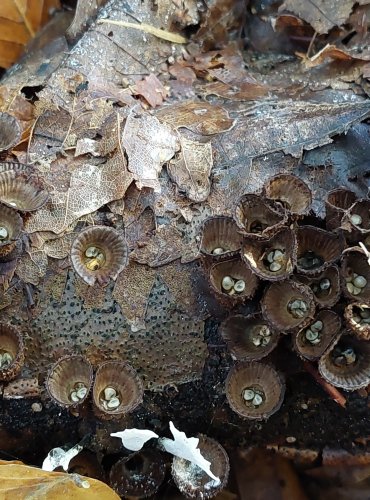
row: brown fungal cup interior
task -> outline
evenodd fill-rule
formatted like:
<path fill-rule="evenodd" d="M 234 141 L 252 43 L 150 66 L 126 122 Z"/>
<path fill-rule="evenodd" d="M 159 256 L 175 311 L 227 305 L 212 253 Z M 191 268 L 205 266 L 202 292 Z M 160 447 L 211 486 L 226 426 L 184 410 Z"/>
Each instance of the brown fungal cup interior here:
<path fill-rule="evenodd" d="M 245 261 L 257 275 L 265 279 L 273 281 L 286 278 L 292 273 L 296 263 L 296 241 L 294 233 L 290 228 L 283 228 L 275 233 L 270 239 L 258 239 L 246 237 L 243 242 L 242 251 L 242 256 Z"/>
<path fill-rule="evenodd" d="M 8 170 L 0 173 L 0 201 L 11 208 L 24 212 L 35 211 L 42 207 L 48 199 L 48 192 L 37 184 L 36 181 L 29 178 L 23 173 L 16 170 Z"/>
<path fill-rule="evenodd" d="M 360 199 L 353 204 L 343 218 L 343 226 L 347 229 L 347 222 L 353 231 L 354 230 L 360 233 L 364 233 L 366 234 L 370 232 L 370 200 L 366 199 Z"/>
<path fill-rule="evenodd" d="M 279 333 L 270 326 L 268 322 L 259 315 L 246 316 L 239 314 L 235 314 L 228 317 L 221 325 L 220 329 L 222 337 L 227 344 L 229 350 L 234 357 L 239 360 L 258 360 L 268 355 L 277 345 L 279 338 Z"/>
<path fill-rule="evenodd" d="M 285 223 L 287 217 L 284 211 L 282 210 L 273 202 L 266 200 L 255 194 L 245 194 L 240 200 L 236 208 L 235 217 L 237 224 L 243 231 L 245 233 L 252 235 L 255 237 L 267 237 L 272 234 Z"/>
<path fill-rule="evenodd" d="M 0 380 L 10 380 L 16 376 L 20 371 L 22 367 L 24 358 L 24 349 L 23 340 L 21 335 L 17 328 L 11 325 L 3 323 L 0 323 Z"/>
<path fill-rule="evenodd" d="M 243 417 L 251 419 L 266 419 L 280 409 L 284 398 L 285 390 L 285 385 L 280 376 L 273 368 L 268 365 L 261 363 L 245 363 L 237 363 L 230 371 L 226 381 L 226 395 L 231 409 L 238 414 Z"/>
<path fill-rule="evenodd" d="M 92 385 L 93 373 L 92 367 L 88 360 L 82 356 L 78 355 L 74 355 L 61 358 L 51 367 L 46 382 L 47 391 L 53 400 L 60 405 L 66 407 L 80 404 L 85 400 L 88 395 Z M 77 391 L 79 387 L 86 387 L 86 394 L 77 400 L 72 400 L 72 394 Z"/>
<path fill-rule="evenodd" d="M 341 290 L 340 289 L 340 277 L 338 267 L 335 265 L 330 266 L 317 276 L 313 277 L 298 275 L 297 277 L 300 282 L 309 286 L 314 294 L 314 297 L 317 304 L 322 307 L 332 307 L 339 299 Z"/>
<path fill-rule="evenodd" d="M 194 464 L 180 457 L 174 457 L 172 467 L 172 476 L 175 483 L 181 492 L 189 498 L 205 499 L 212 498 L 226 486 L 228 479 L 230 466 L 229 465 L 229 459 L 227 454 L 223 447 L 216 441 L 204 435 L 198 435 L 199 441 L 198 447 L 203 457 L 211 463 L 211 470 L 214 475 L 219 478 L 219 481 L 215 481 L 204 471 Z"/>
<path fill-rule="evenodd" d="M 296 176 L 294 175 L 281 173 L 267 180 L 263 187 L 263 191 L 266 197 L 281 203 L 284 208 L 288 209 L 291 213 L 300 214 L 306 213 L 312 202 L 312 196 L 311 191 L 305 182 Z"/>
<path fill-rule="evenodd" d="M 14 210 L 4 205 L 0 205 L 0 246 L 8 245 L 11 241 L 15 240 L 20 237 L 21 232 L 23 225 L 22 219 L 18 213 Z"/>
<path fill-rule="evenodd" d="M 328 230 L 332 230 L 337 228 L 341 226 L 341 221 L 345 213 L 353 204 L 356 201 L 357 197 L 355 193 L 345 188 L 337 188 L 329 192 L 325 203 L 326 209 L 326 226 Z"/>
<path fill-rule="evenodd" d="M 257 287 L 258 279 L 255 275 L 239 257 L 219 262 L 213 265 L 210 270 L 210 281 L 213 288 L 217 293 L 225 297 L 230 297 L 231 300 L 241 300 L 252 297 Z"/>
<path fill-rule="evenodd" d="M 219 257 L 239 252 L 241 245 L 241 236 L 238 231 L 238 227 L 233 219 L 229 217 L 219 216 L 215 216 L 209 218 L 204 221 L 202 228 L 200 248 L 201 253 L 214 257 Z"/>
<path fill-rule="evenodd" d="M 360 248 L 350 248 L 343 252 L 341 271 L 342 275 L 342 287 L 345 296 L 352 298 L 352 299 L 370 303 L 370 267 L 367 261 L 367 258 Z"/>
<path fill-rule="evenodd" d="M 143 386 L 141 380 L 135 370 L 129 365 L 125 363 L 116 361 L 110 361 L 101 364 L 96 373 L 93 388 L 93 401 L 98 410 L 104 414 L 112 416 L 122 415 L 134 410 L 142 401 L 143 395 Z"/>
<path fill-rule="evenodd" d="M 312 226 L 303 226 L 298 228 L 297 233 L 297 269 L 299 273 L 313 275 L 318 274 L 331 264 L 332 264 L 340 258 L 343 245 L 342 238 L 337 235 Z"/>
<path fill-rule="evenodd" d="M 321 374 L 328 382 L 337 387 L 350 391 L 365 387 L 370 384 L 370 344 L 368 341 L 360 340 L 353 336 L 344 334 L 339 339 L 321 358 L 319 364 L 319 370 Z"/>
<path fill-rule="evenodd" d="M 71 251 L 71 258 L 74 269 L 87 284 L 92 285 L 96 282 L 102 285 L 106 285 L 111 277 L 114 281 L 119 274 L 128 263 L 128 248 L 125 240 L 121 234 L 113 228 L 102 226 L 94 226 L 83 230 L 75 239 L 72 244 Z"/>
<path fill-rule="evenodd" d="M 166 464 L 162 454 L 159 451 L 151 449 L 144 449 L 140 451 L 123 458 L 114 464 L 110 471 L 110 485 L 119 495 L 126 498 L 128 496 L 142 498 L 148 497 L 154 494 L 158 489 L 164 480 L 166 472 Z"/>
<path fill-rule="evenodd" d="M 265 318 L 278 330 L 289 330 L 297 327 L 301 325 L 303 326 L 314 316 L 315 306 L 312 291 L 308 286 L 299 284 L 291 281 L 285 281 L 283 282 L 274 282 L 268 287 L 262 300 L 262 311 Z"/>
<path fill-rule="evenodd" d="M 347 325 L 351 330 L 358 338 L 366 340 L 370 340 L 370 306 L 360 302 L 348 304 L 345 309 L 344 316 L 346 320 Z"/>
<path fill-rule="evenodd" d="M 309 324 L 298 332 L 294 337 L 294 346 L 297 352 L 303 357 L 311 360 L 318 359 L 327 349 L 339 333 L 341 326 L 341 319 L 335 312 L 328 310 L 321 310 Z"/>
<path fill-rule="evenodd" d="M 7 150 L 14 146 L 20 141 L 21 135 L 21 127 L 19 121 L 13 116 L 5 112 L 0 112 L 0 151 Z"/>

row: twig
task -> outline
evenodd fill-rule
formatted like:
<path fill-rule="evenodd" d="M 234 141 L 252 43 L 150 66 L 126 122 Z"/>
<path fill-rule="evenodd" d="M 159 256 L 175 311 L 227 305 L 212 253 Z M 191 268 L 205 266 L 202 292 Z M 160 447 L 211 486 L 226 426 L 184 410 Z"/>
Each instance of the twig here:
<path fill-rule="evenodd" d="M 346 400 L 344 396 L 333 386 L 323 379 L 315 368 L 312 364 L 308 362 L 304 362 L 304 368 L 327 393 L 333 400 L 343 408 L 345 408 Z"/>
<path fill-rule="evenodd" d="M 317 35 L 317 32 L 315 31 L 312 37 L 308 48 L 306 53 L 306 57 L 309 58 L 311 50 Z"/>
<path fill-rule="evenodd" d="M 178 34 L 156 28 L 150 25 L 142 23 L 143 24 L 137 24 L 124 21 L 117 21 L 105 19 L 98 20 L 98 24 L 104 23 L 105 24 L 111 24 L 116 25 L 122 27 L 131 28 L 142 31 L 146 33 L 152 34 L 158 38 L 174 43 L 184 44 L 188 42 L 186 38 Z"/>

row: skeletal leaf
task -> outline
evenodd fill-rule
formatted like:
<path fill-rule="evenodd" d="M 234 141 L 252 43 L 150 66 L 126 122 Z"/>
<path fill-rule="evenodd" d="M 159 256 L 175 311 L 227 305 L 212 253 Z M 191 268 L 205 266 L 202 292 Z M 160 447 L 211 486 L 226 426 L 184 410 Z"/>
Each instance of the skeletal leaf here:
<path fill-rule="evenodd" d="M 16 273 L 20 279 L 26 283 L 30 283 L 34 285 L 38 285 L 41 278 L 46 274 L 48 263 L 48 259 L 46 254 L 42 251 L 37 250 L 29 253 L 24 253 L 19 259 L 17 264 Z"/>
<path fill-rule="evenodd" d="M 219 105 L 214 105 L 207 102 L 198 102 L 189 101 L 164 107 L 155 114 L 160 121 L 177 128 L 183 127 L 200 134 L 205 135 L 211 135 L 227 131 L 233 127 L 235 122 L 229 116 L 227 111 Z"/>
<path fill-rule="evenodd" d="M 154 235 L 142 248 L 135 249 L 129 256 L 134 260 L 142 264 L 146 264 L 152 267 L 158 267 L 173 261 L 181 256 L 183 243 L 182 242 L 182 233 L 174 227 L 170 225 L 162 225 L 164 226 L 159 226 Z"/>
<path fill-rule="evenodd" d="M 57 234 L 63 232 L 74 221 L 84 215 L 94 212 L 103 205 L 113 200 L 121 198 L 125 193 L 133 178 L 131 173 L 126 171 L 122 162 L 119 157 L 115 157 L 103 165 L 93 165 L 85 164 L 81 167 L 73 172 L 71 176 L 69 190 L 64 192 L 55 191 L 51 194 L 49 203 L 40 210 L 36 212 L 28 219 L 26 226 L 29 233 L 37 231 L 52 231 Z"/>
<path fill-rule="evenodd" d="M 149 187 L 154 189 L 155 191 L 160 192 L 160 184 L 158 180 L 158 176 L 164 163 L 172 158 L 178 148 L 177 137 L 167 125 L 161 124 L 157 118 L 149 115 L 138 115 L 131 113 L 127 119 L 122 136 L 122 145 L 126 150 L 128 157 L 128 169 L 132 172 L 138 188 Z"/>
<path fill-rule="evenodd" d="M 213 163 L 212 148 L 210 143 L 203 143 L 196 141 L 190 140 L 184 137 L 180 137 L 181 150 L 181 154 L 180 158 L 169 163 L 168 171 L 172 179 L 178 186 L 181 191 L 184 191 L 189 199 L 196 202 L 201 202 L 206 200 L 210 191 L 210 182 L 209 178 Z"/>

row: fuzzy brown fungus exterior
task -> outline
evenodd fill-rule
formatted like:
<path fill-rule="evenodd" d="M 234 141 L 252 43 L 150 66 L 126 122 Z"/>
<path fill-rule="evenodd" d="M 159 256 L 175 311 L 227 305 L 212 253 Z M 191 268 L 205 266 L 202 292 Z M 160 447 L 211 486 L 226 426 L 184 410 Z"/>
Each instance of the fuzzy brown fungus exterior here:
<path fill-rule="evenodd" d="M 93 376 L 93 370 L 89 361 L 83 355 L 68 355 L 61 358 L 50 368 L 46 381 L 46 388 L 49 395 L 54 402 L 59 405 L 65 407 L 70 407 L 82 404 L 87 398 L 92 386 Z"/>
<path fill-rule="evenodd" d="M 93 388 L 93 398 L 94 410 L 98 418 L 105 420 L 120 418 L 124 415 L 131 412 L 142 403 L 143 395 L 143 385 L 141 380 L 136 371 L 129 364 L 117 361 L 108 361 L 99 365 L 95 378 Z"/>
<path fill-rule="evenodd" d="M 370 385 L 370 342 L 363 340 L 357 338 L 344 332 L 332 345 L 330 349 L 320 358 L 319 365 L 319 370 L 322 377 L 335 387 L 341 388 L 347 391 L 353 391 Z"/>
<path fill-rule="evenodd" d="M 120 232 L 110 227 L 102 226 L 94 226 L 87 228 L 80 232 L 73 242 L 71 248 L 71 259 L 73 267 L 77 273 L 87 284 L 92 286 L 96 283 L 106 286 L 110 279 L 116 280 L 121 271 L 125 268 L 128 262 L 128 249 L 126 241 Z"/>
<path fill-rule="evenodd" d="M 326 218 L 325 218 L 327 230 L 331 230 L 332 231 L 338 229 L 340 226 L 344 215 L 355 202 L 357 198 L 356 194 L 352 191 L 345 188 L 340 187 L 332 190 L 328 192 L 327 197 L 325 202 L 326 214 Z"/>
<path fill-rule="evenodd" d="M 322 309 L 324 310 L 319 311 L 311 323 L 293 335 L 293 342 L 294 348 L 300 357 L 310 360 L 315 360 L 319 359 L 335 340 L 339 333 L 341 328 L 341 319 L 334 311 Z"/>
<path fill-rule="evenodd" d="M 307 213 L 309 211 L 312 201 L 312 194 L 310 189 L 305 182 L 298 177 L 291 174 L 281 173 L 272 177 L 266 181 L 263 187 L 263 193 L 265 197 L 273 200 L 279 203 L 292 214 L 302 215 Z"/>
<path fill-rule="evenodd" d="M 14 379 L 21 371 L 23 367 L 25 357 L 24 350 L 24 344 L 21 332 L 14 326 L 4 323 L 0 323 L 0 381 L 8 381 Z"/>
<path fill-rule="evenodd" d="M 144 449 L 136 453 L 134 453 L 117 461 L 110 470 L 109 481 L 111 486 L 122 498 L 125 497 L 145 498 L 154 495 L 164 481 L 166 473 L 166 462 L 163 453 L 157 450 L 151 449 Z"/>
<path fill-rule="evenodd" d="M 179 489 L 187 498 L 202 499 L 214 498 L 226 485 L 228 480 L 230 467 L 228 455 L 222 446 L 216 441 L 204 435 L 198 435 L 199 441 L 198 447 L 203 457 L 211 463 L 211 471 L 219 480 L 217 481 L 213 479 L 204 471 L 194 464 L 182 458 L 174 457 L 172 465 L 172 476 L 176 485 Z"/>

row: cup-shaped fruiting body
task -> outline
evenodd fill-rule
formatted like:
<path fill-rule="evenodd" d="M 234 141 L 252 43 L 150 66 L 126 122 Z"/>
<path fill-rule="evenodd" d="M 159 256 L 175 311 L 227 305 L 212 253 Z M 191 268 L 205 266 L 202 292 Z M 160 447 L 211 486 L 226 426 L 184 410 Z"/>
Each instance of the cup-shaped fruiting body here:
<path fill-rule="evenodd" d="M 131 497 L 140 498 L 145 498 L 154 495 L 164 480 L 166 472 L 166 464 L 162 453 L 153 449 L 144 449 L 140 451 L 123 458 L 114 464 L 110 471 L 110 486 L 123 498 Z"/>
<path fill-rule="evenodd" d="M 304 181 L 294 175 L 282 173 L 274 176 L 266 181 L 263 187 L 263 192 L 266 197 L 282 204 L 283 207 L 293 214 L 301 215 L 307 213 L 312 203 L 312 194 L 310 189 Z"/>
<path fill-rule="evenodd" d="M 46 381 L 47 392 L 54 402 L 61 406 L 68 407 L 77 406 L 85 401 L 91 389 L 93 378 L 93 370 L 91 365 L 87 359 L 81 355 L 69 355 L 61 358 L 50 368 Z"/>
<path fill-rule="evenodd" d="M 24 345 L 22 336 L 16 327 L 4 323 L 0 323 L 0 380 L 7 381 L 14 379 L 22 369 L 24 361 Z"/>
<path fill-rule="evenodd" d="M 102 285 L 107 285 L 110 279 L 116 280 L 119 274 L 128 263 L 128 249 L 127 244 L 123 236 L 116 230 L 110 227 L 102 226 L 94 226 L 87 228 L 80 232 L 73 242 L 71 249 L 71 259 L 74 269 L 87 284 L 92 285 L 96 282 Z"/>
<path fill-rule="evenodd" d="M 342 219 L 345 214 L 348 210 L 355 202 L 357 198 L 355 193 L 343 187 L 341 187 L 330 191 L 327 196 L 325 203 L 326 213 L 326 228 L 329 230 L 334 230 L 340 227 Z"/>
<path fill-rule="evenodd" d="M 250 268 L 260 277 L 266 280 L 273 281 L 283 280 L 290 276 L 293 272 L 296 262 L 296 258 L 297 246 L 294 231 L 289 228 L 282 228 L 268 239 L 258 239 L 247 237 L 243 240 L 242 249 L 242 257 Z"/>
<path fill-rule="evenodd" d="M 279 373 L 269 365 L 261 363 L 251 362 L 252 363 L 243 362 L 235 365 L 230 371 L 226 380 L 226 396 L 231 409 L 238 414 L 243 417 L 251 419 L 266 419 L 280 409 L 284 398 L 285 390 L 285 384 Z"/>
<path fill-rule="evenodd" d="M 302 226 L 297 229 L 297 269 L 299 273 L 311 276 L 319 274 L 329 266 L 339 260 L 344 244 L 343 238 L 339 235 L 311 226 Z"/>
<path fill-rule="evenodd" d="M 346 249 L 343 253 L 341 267 L 341 273 L 342 277 L 341 281 L 343 293 L 348 298 L 370 304 L 370 268 L 367 257 L 360 247 L 353 247 Z"/>
<path fill-rule="evenodd" d="M 288 216 L 286 211 L 271 200 L 267 200 L 255 194 L 245 194 L 240 199 L 235 211 L 235 220 L 242 233 L 255 238 L 268 238 L 284 225 L 287 221 Z"/>
<path fill-rule="evenodd" d="M 339 301 L 341 290 L 339 269 L 335 264 L 326 268 L 320 275 L 313 277 L 298 275 L 296 278 L 302 283 L 309 286 L 314 294 L 315 301 L 319 307 L 331 307 Z"/>
<path fill-rule="evenodd" d="M 370 306 L 366 304 L 359 302 L 355 302 L 347 305 L 345 309 L 344 316 L 347 325 L 350 329 L 359 339 L 370 340 Z"/>
<path fill-rule="evenodd" d="M 302 327 L 309 323 L 314 316 L 315 310 L 315 304 L 313 294 L 311 290 L 308 286 L 291 281 L 285 281 L 281 282 L 275 282 L 270 285 L 265 292 L 262 302 L 262 312 L 267 321 L 280 331 L 287 331 L 292 330 L 298 327 Z"/>
<path fill-rule="evenodd" d="M 241 242 L 242 238 L 239 232 L 238 227 L 235 222 L 231 217 L 219 216 L 214 216 L 206 219 L 203 223 L 201 231 L 200 251 L 203 255 L 216 260 L 227 257 L 233 256 L 239 253 L 241 246 Z"/>
<path fill-rule="evenodd" d="M 341 328 L 341 319 L 335 312 L 322 309 L 315 317 L 312 322 L 302 329 L 296 334 L 293 337 L 294 348 L 301 357 L 311 360 L 315 360 L 321 357 L 324 352 L 328 349 L 339 333 Z"/>
<path fill-rule="evenodd" d="M 3 262 L 8 260 L 7 256 L 13 252 L 16 246 L 17 239 L 20 237 L 23 226 L 23 221 L 18 212 L 6 206 L 7 205 L 0 204 L 0 262 L 3 261 Z"/>
<path fill-rule="evenodd" d="M 9 149 L 16 145 L 20 141 L 21 135 L 21 127 L 19 121 L 13 116 L 5 112 L 0 112 L 0 151 L 4 151 Z"/>
<path fill-rule="evenodd" d="M 34 178 L 30 178 L 21 171 L 15 170 L 9 170 L 0 173 L 0 202 L 14 209 L 24 212 L 36 211 L 44 205 L 48 199 L 48 193 Z"/>
<path fill-rule="evenodd" d="M 95 412 L 99 418 L 108 419 L 119 418 L 135 409 L 142 402 L 143 396 L 143 385 L 141 380 L 134 368 L 124 362 L 114 361 L 109 361 L 100 365 L 96 373 L 93 388 L 93 401 L 95 408 Z"/>
<path fill-rule="evenodd" d="M 199 442 L 198 447 L 203 457 L 211 463 L 211 471 L 215 476 L 219 478 L 219 481 L 214 480 L 204 471 L 196 465 L 189 461 L 179 457 L 174 457 L 172 465 L 172 476 L 176 485 L 179 489 L 187 498 L 202 499 L 207 499 L 212 498 L 226 486 L 228 479 L 230 467 L 228 455 L 222 446 L 216 441 L 204 435 L 198 434 Z"/>
<path fill-rule="evenodd" d="M 73 473 L 92 478 L 98 479 L 104 481 L 104 472 L 102 467 L 99 462 L 97 455 L 91 451 L 84 448 L 80 453 L 71 459 L 68 465 L 68 473 Z"/>
<path fill-rule="evenodd" d="M 245 316 L 241 314 L 233 314 L 228 317 L 221 325 L 220 329 L 221 335 L 234 359 L 251 361 L 261 359 L 269 354 L 276 346 L 279 340 L 279 332 L 272 327 L 260 314 Z"/>
<path fill-rule="evenodd" d="M 370 199 L 359 199 L 353 203 L 343 217 L 341 224 L 342 228 L 349 233 L 349 239 L 352 241 L 358 241 L 365 238 L 370 235 Z"/>
<path fill-rule="evenodd" d="M 351 391 L 365 387 L 370 384 L 370 342 L 356 338 L 352 335 L 343 334 L 320 359 L 319 364 L 319 371 L 323 378 L 336 387 Z"/>
<path fill-rule="evenodd" d="M 258 278 L 242 260 L 239 256 L 231 259 L 218 262 L 211 266 L 209 273 L 210 281 L 212 290 L 218 299 L 226 304 L 237 302 L 241 302 L 253 296 L 258 284 Z"/>

